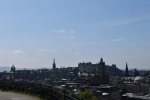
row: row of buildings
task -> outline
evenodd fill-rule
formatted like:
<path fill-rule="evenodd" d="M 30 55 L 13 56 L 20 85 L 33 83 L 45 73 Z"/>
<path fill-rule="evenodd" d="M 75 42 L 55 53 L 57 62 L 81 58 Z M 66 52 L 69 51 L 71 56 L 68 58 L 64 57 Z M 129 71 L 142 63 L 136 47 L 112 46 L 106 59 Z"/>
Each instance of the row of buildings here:
<path fill-rule="evenodd" d="M 97 64 L 87 63 L 80 63 L 79 62 L 78 67 L 56 68 L 55 58 L 52 65 L 52 69 L 47 69 L 29 70 L 16 70 L 15 66 L 13 65 L 10 72 L 1 72 L 0 75 L 0 80 L 3 81 L 20 81 L 33 82 L 45 84 L 50 84 L 58 88 L 64 88 L 71 94 L 69 95 L 77 94 L 82 91 L 83 91 L 87 88 L 90 88 L 95 96 L 101 100 L 120 100 L 120 98 L 121 98 L 119 89 L 114 86 L 109 86 L 109 76 L 107 70 L 108 68 L 112 70 L 112 69 L 116 68 L 117 69 L 115 65 L 110 66 L 106 65 L 102 57 L 99 62 Z"/>
<path fill-rule="evenodd" d="M 149 79 L 150 79 L 149 73 L 146 75 L 142 76 L 137 72 L 136 71 L 135 75 L 131 75 L 128 69 L 128 65 L 126 63 L 126 68 L 125 72 L 117 68 L 115 64 L 110 65 L 106 65 L 102 57 L 99 62 L 95 64 L 90 63 L 92 62 L 84 63 L 86 62 L 80 63 L 78 63 L 78 67 L 56 68 L 55 58 L 52 65 L 52 69 L 48 69 L 28 70 L 16 70 L 14 64 L 11 68 L 10 72 L 0 72 L 0 81 L 20 81 L 33 82 L 45 84 L 49 84 L 61 89 L 64 88 L 72 95 L 80 93 L 80 92 L 85 90 L 86 88 L 90 88 L 92 91 L 93 95 L 94 95 L 101 100 L 144 100 L 145 97 L 149 98 L 150 91 L 150 87 L 149 83 L 150 83 Z M 123 77 L 118 82 L 117 86 L 114 86 L 110 85 L 110 77 L 114 76 Z"/>

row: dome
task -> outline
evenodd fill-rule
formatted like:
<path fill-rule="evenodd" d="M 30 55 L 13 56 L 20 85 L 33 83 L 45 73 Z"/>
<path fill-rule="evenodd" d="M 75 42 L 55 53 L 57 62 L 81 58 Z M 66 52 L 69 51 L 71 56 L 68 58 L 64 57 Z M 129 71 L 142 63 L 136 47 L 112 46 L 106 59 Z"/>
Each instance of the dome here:
<path fill-rule="evenodd" d="M 143 77 L 139 76 L 138 76 L 133 80 L 136 81 L 143 81 L 145 79 Z"/>
<path fill-rule="evenodd" d="M 145 79 L 143 77 L 139 76 L 137 76 L 134 80 L 135 83 L 143 83 Z"/>

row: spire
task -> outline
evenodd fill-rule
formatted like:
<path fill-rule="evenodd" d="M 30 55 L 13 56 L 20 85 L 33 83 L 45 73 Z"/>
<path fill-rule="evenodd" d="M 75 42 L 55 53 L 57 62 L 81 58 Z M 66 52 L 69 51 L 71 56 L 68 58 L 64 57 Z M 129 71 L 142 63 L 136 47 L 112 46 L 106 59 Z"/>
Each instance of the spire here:
<path fill-rule="evenodd" d="M 53 60 L 53 63 L 55 63 L 55 57 Z"/>
<path fill-rule="evenodd" d="M 103 62 L 103 58 L 101 56 L 100 62 Z"/>
<path fill-rule="evenodd" d="M 53 69 L 56 69 L 55 58 L 53 60 Z"/>
<path fill-rule="evenodd" d="M 125 77 L 129 77 L 128 65 L 126 61 L 126 66 Z"/>

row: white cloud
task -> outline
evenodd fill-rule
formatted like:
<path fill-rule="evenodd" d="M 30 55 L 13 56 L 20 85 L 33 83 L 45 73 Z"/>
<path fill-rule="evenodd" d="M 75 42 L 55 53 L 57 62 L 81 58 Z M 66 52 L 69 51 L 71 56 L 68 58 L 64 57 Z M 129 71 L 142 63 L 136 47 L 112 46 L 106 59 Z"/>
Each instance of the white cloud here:
<path fill-rule="evenodd" d="M 150 15 L 145 15 L 147 16 L 143 16 L 133 17 L 134 18 L 120 20 L 113 22 L 115 24 L 112 26 L 118 26 L 122 25 L 127 24 L 138 22 L 150 19 Z"/>
<path fill-rule="evenodd" d="M 46 54 L 52 54 L 56 53 L 56 50 L 50 49 L 41 49 L 36 51 L 39 52 L 37 54 L 41 56 L 41 55 Z"/>
<path fill-rule="evenodd" d="M 64 33 L 66 31 L 63 29 L 59 29 L 61 30 L 56 30 L 53 32 L 60 33 Z"/>
<path fill-rule="evenodd" d="M 0 59 L 1 63 L 0 61 L 0 66 L 6 66 L 18 63 L 18 64 L 23 62 L 25 58 L 24 55 L 24 51 L 22 50 L 18 50 L 10 51 L 2 49 L 0 49 Z"/>
<path fill-rule="evenodd" d="M 80 55 L 80 52 L 75 52 L 76 57 L 77 56 Z"/>
<path fill-rule="evenodd" d="M 6 57 L 11 54 L 8 53 L 11 53 L 3 49 L 0 49 L 0 57 Z"/>
<path fill-rule="evenodd" d="M 75 39 L 76 38 L 73 33 L 74 33 L 74 30 L 72 29 L 68 30 L 63 29 L 59 30 L 55 30 L 54 32 L 59 33 L 61 33 L 58 35 L 63 35 L 59 37 L 62 39 Z M 64 34 L 62 34 L 62 33 L 63 33 Z"/>
<path fill-rule="evenodd" d="M 74 30 L 70 30 L 70 33 L 74 33 Z"/>
<path fill-rule="evenodd" d="M 40 56 L 44 54 L 40 52 L 36 53 Z"/>
<path fill-rule="evenodd" d="M 115 38 L 117 39 L 113 39 L 107 42 L 118 42 L 123 41 L 127 38 Z"/>
<path fill-rule="evenodd" d="M 0 52 L 5 51 L 2 49 L 0 49 Z"/>
<path fill-rule="evenodd" d="M 118 19 L 117 17 L 117 19 L 107 20 L 103 20 L 103 21 L 99 23 L 100 22 L 96 23 L 82 24 L 79 25 L 83 27 L 89 27 L 87 28 L 92 27 L 96 27 L 100 28 L 104 29 L 102 28 L 107 28 L 119 26 L 123 25 L 130 24 L 142 21 L 149 20 L 150 19 L 150 15 L 145 15 L 143 16 L 139 16 L 127 18 Z"/>
<path fill-rule="evenodd" d="M 12 52 L 12 54 L 19 55 L 25 54 L 24 53 L 24 51 L 20 50 L 16 50 Z"/>
<path fill-rule="evenodd" d="M 42 49 L 38 50 L 35 52 L 29 52 L 25 54 L 25 51 L 21 50 L 18 49 L 18 50 L 11 51 L 3 49 L 0 49 L 0 66 L 12 66 L 12 64 L 14 64 L 16 68 L 23 68 L 23 67 L 25 68 L 42 67 L 40 68 L 45 67 L 52 66 L 48 64 L 50 64 L 50 59 L 52 55 L 54 57 L 55 54 L 53 54 L 57 51 L 50 49 Z M 43 55 L 44 56 L 39 56 L 39 55 Z"/>
<path fill-rule="evenodd" d="M 65 30 L 60 30 L 57 32 L 61 33 L 65 32 Z"/>
<path fill-rule="evenodd" d="M 52 49 L 41 49 L 36 51 L 40 52 L 44 52 L 55 53 L 56 51 Z"/>

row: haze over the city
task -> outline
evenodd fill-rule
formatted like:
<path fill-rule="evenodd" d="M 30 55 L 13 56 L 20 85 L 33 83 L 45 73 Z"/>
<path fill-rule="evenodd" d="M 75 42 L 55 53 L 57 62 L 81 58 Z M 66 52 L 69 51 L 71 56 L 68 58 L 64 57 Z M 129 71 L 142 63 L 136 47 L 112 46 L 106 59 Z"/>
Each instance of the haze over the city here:
<path fill-rule="evenodd" d="M 102 56 L 107 65 L 116 64 L 118 68 L 125 69 L 125 63 L 128 62 L 129 68 L 149 69 L 150 67 L 150 12 L 150 0 L 95 0 L 0 0 L 0 66 L 12 66 L 13 63 L 16 67 L 37 68 L 52 68 L 53 58 L 55 58 L 57 67 L 63 66 L 67 67 L 69 66 L 73 67 L 77 67 L 79 62 L 87 62 L 98 63 Z"/>

